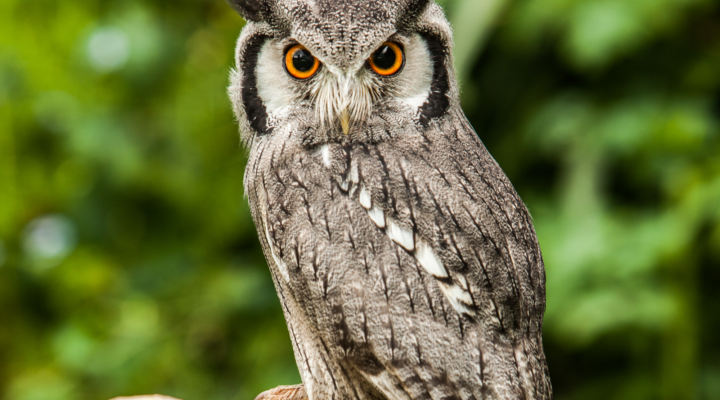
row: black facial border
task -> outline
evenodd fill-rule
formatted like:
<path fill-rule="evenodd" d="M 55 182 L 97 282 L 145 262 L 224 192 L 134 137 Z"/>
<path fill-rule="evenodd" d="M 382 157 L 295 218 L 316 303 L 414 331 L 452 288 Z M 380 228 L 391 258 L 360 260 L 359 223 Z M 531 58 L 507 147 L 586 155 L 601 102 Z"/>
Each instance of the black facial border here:
<path fill-rule="evenodd" d="M 420 32 L 420 34 L 426 42 L 430 54 L 433 62 L 433 71 L 432 82 L 429 95 L 425 102 L 420 108 L 420 115 L 419 120 L 423 127 L 427 127 L 432 119 L 438 118 L 444 115 L 448 110 L 450 103 L 448 92 L 450 88 L 450 79 L 447 67 L 447 60 L 449 56 L 446 44 L 439 35 L 431 32 Z"/>
<path fill-rule="evenodd" d="M 269 133 L 273 130 L 267 126 L 267 111 L 264 103 L 258 94 L 257 83 L 256 70 L 259 54 L 265 42 L 272 37 L 263 34 L 259 34 L 249 39 L 248 43 L 244 52 L 244 58 L 240 60 L 243 75 L 242 84 L 241 95 L 247 118 L 250 122 L 250 127 L 260 135 Z"/>

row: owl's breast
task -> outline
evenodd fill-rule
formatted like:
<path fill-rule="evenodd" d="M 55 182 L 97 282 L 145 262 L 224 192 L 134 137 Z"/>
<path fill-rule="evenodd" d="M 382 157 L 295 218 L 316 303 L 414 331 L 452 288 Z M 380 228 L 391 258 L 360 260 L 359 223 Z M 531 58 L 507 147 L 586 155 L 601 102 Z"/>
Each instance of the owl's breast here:
<path fill-rule="evenodd" d="M 417 378 L 405 391 L 419 391 L 424 375 L 445 374 L 457 385 L 481 392 L 487 374 L 508 372 L 512 383 L 495 389 L 499 392 L 541 386 L 546 382 L 532 378 L 534 370 L 540 378 L 544 360 L 540 339 L 544 294 L 544 274 L 540 253 L 527 210 L 503 173 L 471 131 L 461 124 L 449 124 L 441 130 L 372 144 L 360 143 L 327 144 L 306 148 L 287 144 L 255 149 L 247 168 L 246 187 L 264 249 L 284 302 L 291 302 L 293 315 L 287 317 L 306 327 L 304 342 L 321 340 L 327 356 L 339 363 L 349 363 L 385 394 L 397 392 L 397 375 L 386 376 L 386 371 L 412 368 Z"/>

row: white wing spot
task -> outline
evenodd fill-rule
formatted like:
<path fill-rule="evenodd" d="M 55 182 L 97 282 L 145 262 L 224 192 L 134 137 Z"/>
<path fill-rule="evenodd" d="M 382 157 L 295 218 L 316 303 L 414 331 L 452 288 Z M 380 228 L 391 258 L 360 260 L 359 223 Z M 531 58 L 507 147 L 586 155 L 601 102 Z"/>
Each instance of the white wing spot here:
<path fill-rule="evenodd" d="M 370 209 L 372 205 L 371 197 L 369 191 L 363 186 L 360 191 L 359 196 L 359 201 L 362 206 L 366 209 Z"/>
<path fill-rule="evenodd" d="M 359 176 L 357 166 L 354 164 L 352 164 L 342 181 L 340 183 L 340 187 L 345 191 L 351 192 L 350 189 L 354 189 L 359 182 Z M 370 207 L 365 207 L 368 208 Z"/>
<path fill-rule="evenodd" d="M 270 250 L 272 256 L 281 274 L 285 280 L 289 283 L 290 279 L 286 263 L 281 258 L 276 255 L 274 247 L 270 238 L 269 232 L 266 227 L 265 232 L 266 236 Z"/>
<path fill-rule="evenodd" d="M 468 286 L 466 278 L 462 275 L 458 275 L 457 277 L 458 283 L 462 289 L 467 290 L 468 290 Z"/>
<path fill-rule="evenodd" d="M 325 144 L 321 146 L 321 151 L 323 162 L 326 167 L 331 167 L 329 150 L 329 145 Z"/>
<path fill-rule="evenodd" d="M 471 316 L 475 316 L 475 311 L 469 307 L 472 305 L 472 298 L 469 292 L 463 289 L 456 284 L 448 284 L 438 281 L 440 288 L 456 311 L 461 314 L 466 314 Z"/>
<path fill-rule="evenodd" d="M 527 360 L 527 356 L 520 346 L 516 347 L 514 352 L 516 363 L 518 367 L 518 371 L 521 377 L 526 388 L 533 388 L 533 378 L 531 370 L 528 366 Z M 530 396 L 531 396 L 530 400 L 535 399 L 533 392 L 529 392 Z"/>
<path fill-rule="evenodd" d="M 344 191 L 348 191 L 349 187 L 349 182 L 346 180 L 342 180 L 339 185 Z"/>
<path fill-rule="evenodd" d="M 386 220 L 384 212 L 378 207 L 372 204 L 370 193 L 365 186 L 360 185 L 359 201 L 362 207 L 366 209 L 371 220 L 380 228 L 386 228 L 386 233 L 389 238 L 408 251 L 414 251 L 414 256 L 425 271 L 436 278 L 446 278 L 450 276 L 444 265 L 430 245 L 419 238 L 416 243 L 413 232 L 390 219 Z M 475 316 L 472 297 L 468 290 L 468 283 L 464 276 L 457 276 L 458 282 L 449 284 L 438 280 L 439 286 L 453 308 L 460 314 Z"/>
<path fill-rule="evenodd" d="M 416 246 L 415 256 L 422 267 L 430 274 L 436 277 L 441 278 L 448 277 L 448 273 L 444 266 L 428 243 L 422 240 L 418 240 Z"/>
<path fill-rule="evenodd" d="M 356 164 L 357 163 L 352 163 L 350 170 L 346 179 L 355 184 L 359 184 L 359 177 L 358 168 Z"/>
<path fill-rule="evenodd" d="M 384 213 L 379 207 L 375 206 L 374 206 L 368 210 L 368 213 L 370 217 L 373 221 L 379 228 L 383 228 L 386 226 L 386 222 L 385 218 Z"/>
<path fill-rule="evenodd" d="M 377 375 L 372 375 L 365 373 L 362 374 L 371 382 L 389 399 L 406 400 L 411 400 L 407 393 L 398 383 L 396 378 L 392 377 L 392 375 L 386 370 Z"/>
<path fill-rule="evenodd" d="M 391 239 L 404 248 L 409 251 L 414 251 L 414 236 L 412 231 L 399 225 L 393 220 L 387 220 L 387 228 L 386 232 Z"/>

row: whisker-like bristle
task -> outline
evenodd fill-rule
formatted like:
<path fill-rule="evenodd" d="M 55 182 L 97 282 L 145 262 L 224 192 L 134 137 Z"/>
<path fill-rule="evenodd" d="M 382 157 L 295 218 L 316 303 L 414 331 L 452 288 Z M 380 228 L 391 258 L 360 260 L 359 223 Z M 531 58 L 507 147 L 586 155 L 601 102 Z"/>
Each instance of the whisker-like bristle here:
<path fill-rule="evenodd" d="M 311 88 L 311 99 L 314 103 L 318 119 L 323 128 L 331 127 L 341 120 L 343 115 L 349 116 L 348 126 L 343 126 L 344 130 L 352 129 L 356 121 L 363 121 L 369 116 L 373 102 L 379 99 L 379 92 L 372 79 L 364 75 L 356 76 L 339 75 L 328 73 L 320 77 Z"/>

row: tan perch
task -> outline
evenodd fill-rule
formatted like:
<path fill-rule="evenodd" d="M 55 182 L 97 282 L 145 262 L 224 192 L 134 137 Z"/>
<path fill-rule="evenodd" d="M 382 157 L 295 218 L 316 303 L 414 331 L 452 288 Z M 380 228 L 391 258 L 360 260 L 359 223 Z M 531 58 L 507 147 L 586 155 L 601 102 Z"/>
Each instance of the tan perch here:
<path fill-rule="evenodd" d="M 293 385 L 291 386 L 281 386 L 264 392 L 257 396 L 255 400 L 307 400 L 307 396 L 303 386 L 301 385 Z M 117 397 L 110 400 L 181 400 L 176 398 L 160 395 L 140 395 L 142 396 Z"/>

